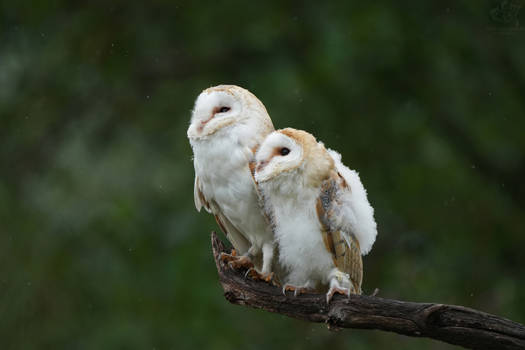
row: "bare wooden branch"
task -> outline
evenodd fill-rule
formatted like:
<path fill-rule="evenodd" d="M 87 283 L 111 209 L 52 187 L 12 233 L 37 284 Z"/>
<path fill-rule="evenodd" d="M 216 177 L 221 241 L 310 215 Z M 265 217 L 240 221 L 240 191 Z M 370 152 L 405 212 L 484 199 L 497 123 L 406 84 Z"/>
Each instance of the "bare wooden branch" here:
<path fill-rule="evenodd" d="M 217 268 L 226 299 L 234 304 L 249 306 L 307 321 L 325 323 L 332 328 L 354 328 L 382 330 L 415 337 L 427 337 L 473 349 L 525 349 L 525 327 L 518 323 L 483 312 L 461 306 L 440 304 L 407 302 L 362 295 L 353 295 L 349 298 L 336 294 L 328 306 L 324 294 L 305 294 L 294 297 L 292 292 L 283 295 L 281 288 L 245 276 L 245 272 L 232 269 L 219 259 L 221 252 L 226 252 L 225 246 L 213 231 L 212 234 L 212 246 Z"/>

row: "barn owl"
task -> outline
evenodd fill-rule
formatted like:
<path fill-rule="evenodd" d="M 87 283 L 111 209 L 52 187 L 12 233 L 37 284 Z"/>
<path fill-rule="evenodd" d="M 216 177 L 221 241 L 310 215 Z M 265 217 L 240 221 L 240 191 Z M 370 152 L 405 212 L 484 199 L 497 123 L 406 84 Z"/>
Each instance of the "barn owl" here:
<path fill-rule="evenodd" d="M 272 122 L 263 104 L 250 92 L 240 87 L 232 85 L 221 85 L 205 89 L 196 100 L 187 134 L 193 150 L 195 174 L 194 193 L 195 206 L 199 212 L 203 207 L 214 216 L 218 224 L 234 247 L 242 256 L 234 258 L 230 256 L 230 262 L 237 260 L 237 266 L 247 266 L 257 258 L 256 266 L 263 276 L 269 277 L 273 255 L 273 234 L 260 206 L 256 186 L 250 166 L 254 160 L 254 152 L 266 136 L 274 130 Z M 262 267 L 259 266 L 262 253 Z"/>
<path fill-rule="evenodd" d="M 340 154 L 332 150 L 328 150 L 310 134 L 304 131 L 288 128 L 273 132 L 266 137 L 256 154 L 255 176 L 264 205 L 265 211 L 271 220 L 279 253 L 279 265 L 285 271 L 283 292 L 289 289 L 298 292 L 314 289 L 328 290 L 326 296 L 328 304 L 335 293 L 350 295 L 350 293 L 361 294 L 362 272 L 362 256 L 369 252 L 376 238 L 377 231 L 372 208 L 368 201 L 366 192 L 357 173 L 342 164 Z"/>

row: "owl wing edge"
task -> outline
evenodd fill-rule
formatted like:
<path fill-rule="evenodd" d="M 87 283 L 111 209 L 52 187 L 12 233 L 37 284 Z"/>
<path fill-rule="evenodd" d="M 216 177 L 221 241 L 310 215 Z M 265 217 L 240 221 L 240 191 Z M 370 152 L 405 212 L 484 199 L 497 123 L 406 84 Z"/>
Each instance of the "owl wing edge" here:
<path fill-rule="evenodd" d="M 203 206 L 205 208 L 207 212 L 211 213 L 212 212 L 209 204 L 201 190 L 200 185 L 199 178 L 196 174 L 195 178 L 194 187 L 194 200 L 195 206 L 198 212 L 200 212 Z"/>
<path fill-rule="evenodd" d="M 348 274 L 355 290 L 360 293 L 362 284 L 363 270 L 361 251 L 357 238 L 350 232 L 345 232 L 337 223 L 338 220 L 333 215 L 338 215 L 337 200 L 337 193 L 340 189 L 341 182 L 337 179 L 331 178 L 324 182 L 321 189 L 321 193 L 317 200 L 316 207 L 317 212 L 320 223 L 323 241 L 326 248 L 331 255 L 335 266 L 344 272 Z"/>

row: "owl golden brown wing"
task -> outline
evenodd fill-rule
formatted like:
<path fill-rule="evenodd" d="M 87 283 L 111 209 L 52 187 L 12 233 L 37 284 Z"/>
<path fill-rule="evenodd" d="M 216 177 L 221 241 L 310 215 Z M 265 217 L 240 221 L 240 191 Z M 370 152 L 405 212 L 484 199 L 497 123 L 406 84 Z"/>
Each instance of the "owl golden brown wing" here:
<path fill-rule="evenodd" d="M 361 253 L 358 241 L 352 233 L 343 232 L 332 223 L 337 222 L 331 217 L 334 215 L 338 215 L 337 211 L 333 209 L 335 201 L 337 200 L 336 195 L 337 191 L 342 187 L 347 186 L 343 178 L 336 175 L 323 182 L 320 195 L 317 200 L 316 208 L 321 227 L 323 237 L 323 241 L 327 250 L 331 253 L 333 261 L 336 267 L 348 274 L 355 291 L 361 295 L 361 288 L 363 273 L 363 269 Z"/>

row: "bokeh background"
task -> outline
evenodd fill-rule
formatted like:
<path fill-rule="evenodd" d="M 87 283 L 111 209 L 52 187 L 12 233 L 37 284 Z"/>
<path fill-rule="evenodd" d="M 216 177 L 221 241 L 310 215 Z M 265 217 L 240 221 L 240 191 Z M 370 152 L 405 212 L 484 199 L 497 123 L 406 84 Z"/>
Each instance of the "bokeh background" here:
<path fill-rule="evenodd" d="M 524 1 L 454 1 L 304 2 L 192 1 L 58 1 L 2 2 L 0 9 L 0 349 L 305 349 L 309 348 L 382 349 L 451 349 L 456 347 L 426 339 L 415 339 L 378 331 L 354 330 L 331 333 L 323 326 L 228 304 L 222 295 L 210 249 L 209 236 L 217 227 L 211 215 L 194 211 L 192 153 L 186 135 L 194 100 L 202 89 L 222 83 L 238 84 L 254 92 L 265 104 L 277 128 L 291 126 L 309 131 L 342 154 L 345 164 L 359 171 L 375 210 L 380 233 L 374 248 L 365 259 L 364 293 L 380 288 L 380 296 L 405 300 L 461 304 L 525 323 L 525 134 L 525 18 Z"/>

